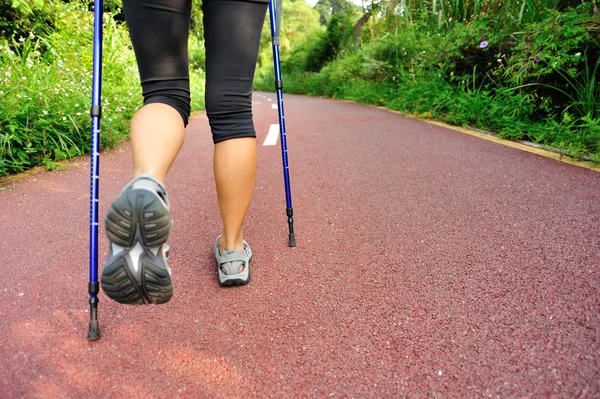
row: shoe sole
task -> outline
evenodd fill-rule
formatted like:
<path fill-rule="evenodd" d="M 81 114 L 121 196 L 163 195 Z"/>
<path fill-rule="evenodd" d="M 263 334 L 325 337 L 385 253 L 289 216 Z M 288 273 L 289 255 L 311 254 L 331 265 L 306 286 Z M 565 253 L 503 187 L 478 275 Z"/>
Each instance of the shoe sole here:
<path fill-rule="evenodd" d="M 241 286 L 245 285 L 249 283 L 251 278 L 251 273 L 249 272 L 247 280 L 239 279 L 233 279 L 222 282 L 218 280 L 220 286 L 223 287 Z"/>
<path fill-rule="evenodd" d="M 163 249 L 171 230 L 172 223 L 169 211 L 157 194 L 145 189 L 131 189 L 122 193 L 110 207 L 105 222 L 107 235 L 112 244 L 115 244 L 125 249 L 120 252 L 109 257 L 103 270 L 101 281 L 103 290 L 111 299 L 124 304 L 162 304 L 168 302 L 173 296 L 173 285 Z"/>

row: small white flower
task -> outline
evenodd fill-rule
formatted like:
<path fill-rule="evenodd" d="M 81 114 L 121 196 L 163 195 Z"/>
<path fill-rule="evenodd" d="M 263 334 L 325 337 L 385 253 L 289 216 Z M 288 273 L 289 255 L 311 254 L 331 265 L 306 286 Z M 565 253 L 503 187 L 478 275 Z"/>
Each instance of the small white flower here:
<path fill-rule="evenodd" d="M 44 110 L 41 112 L 45 115 L 48 115 L 48 111 Z"/>
<path fill-rule="evenodd" d="M 27 79 L 27 77 L 23 76 L 21 79 L 24 81 L 28 80 Z"/>
<path fill-rule="evenodd" d="M 497 59 L 497 62 L 500 63 L 502 62 L 502 59 L 498 58 L 500 59 Z"/>
<path fill-rule="evenodd" d="M 67 117 L 63 116 L 62 119 L 64 121 L 68 120 L 67 119 Z"/>
<path fill-rule="evenodd" d="M 575 55 L 575 57 L 580 57 L 581 56 L 581 52 L 577 52 Z"/>
<path fill-rule="evenodd" d="M 19 40 L 19 42 L 23 42 L 26 40 L 22 37 L 20 37 Z"/>
<path fill-rule="evenodd" d="M 81 112 L 77 112 L 76 114 L 77 116 L 81 116 Z"/>
<path fill-rule="evenodd" d="M 75 107 L 79 107 L 79 104 L 75 104 Z"/>
<path fill-rule="evenodd" d="M 35 36 L 31 31 L 29 34 L 29 38 L 33 38 L 31 39 L 35 38 Z"/>

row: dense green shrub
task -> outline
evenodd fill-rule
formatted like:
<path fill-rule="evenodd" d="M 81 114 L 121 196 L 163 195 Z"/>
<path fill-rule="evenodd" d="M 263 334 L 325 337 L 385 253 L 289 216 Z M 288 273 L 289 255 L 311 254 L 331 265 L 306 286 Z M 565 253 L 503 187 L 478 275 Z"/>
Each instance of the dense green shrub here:
<path fill-rule="evenodd" d="M 56 8 L 53 3 L 43 4 L 40 2 L 18 1 L 10 0 L 0 0 L 0 39 L 5 40 L 9 40 L 14 37 L 19 38 L 29 36 L 30 31 L 36 34 L 47 34 L 53 31 L 55 27 Z M 13 8 L 13 4 L 20 6 Z"/>
<path fill-rule="evenodd" d="M 67 4 L 58 8 L 55 31 L 43 38 L 30 33 L 25 39 L 13 39 L 12 47 L 6 39 L 0 51 L 0 75 L 3 80 L 2 100 L 0 107 L 0 174 L 18 171 L 43 163 L 50 166 L 55 161 L 82 154 L 89 149 L 90 126 L 89 107 L 91 96 L 91 70 L 92 15 L 78 4 Z M 102 147 L 118 144 L 127 133 L 128 121 L 136 107 L 136 98 L 139 94 L 137 72 L 132 50 L 126 45 L 127 34 L 106 14 L 104 22 L 103 112 L 101 141 Z"/>
<path fill-rule="evenodd" d="M 343 14 L 335 14 L 330 18 L 324 35 L 313 45 L 312 50 L 306 54 L 306 70 L 315 72 L 321 69 L 325 64 L 334 59 L 339 55 L 342 49 L 349 47 L 349 42 L 351 38 L 350 34 L 355 13 L 351 9 L 347 9 Z"/>

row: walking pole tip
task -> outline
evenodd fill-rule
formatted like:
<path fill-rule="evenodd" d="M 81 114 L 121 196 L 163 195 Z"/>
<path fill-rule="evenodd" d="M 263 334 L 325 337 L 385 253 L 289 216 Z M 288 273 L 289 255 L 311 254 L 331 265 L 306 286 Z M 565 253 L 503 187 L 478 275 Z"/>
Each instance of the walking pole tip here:
<path fill-rule="evenodd" d="M 86 338 L 90 341 L 98 340 L 100 337 L 100 333 L 99 324 L 98 320 L 94 320 L 89 322 L 88 337 Z"/>

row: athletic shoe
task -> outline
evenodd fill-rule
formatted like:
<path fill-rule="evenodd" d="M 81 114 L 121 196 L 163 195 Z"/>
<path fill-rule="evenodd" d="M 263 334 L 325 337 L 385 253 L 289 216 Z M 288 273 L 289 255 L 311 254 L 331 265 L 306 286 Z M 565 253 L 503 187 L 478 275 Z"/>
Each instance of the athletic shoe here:
<path fill-rule="evenodd" d="M 171 278 L 171 271 L 167 264 L 168 252 L 167 240 L 172 226 L 169 203 L 165 186 L 153 176 L 145 174 L 136 178 L 127 185 L 110 207 L 105 220 L 106 232 L 110 242 L 109 254 L 104 267 L 101 280 L 103 291 L 112 299 L 123 304 L 160 304 L 168 302 L 174 293 Z"/>
<path fill-rule="evenodd" d="M 222 253 L 220 251 L 220 240 L 221 236 L 219 236 L 216 241 L 214 251 L 218 265 L 217 272 L 218 281 L 221 286 L 231 286 L 248 284 L 251 276 L 249 263 L 252 257 L 252 252 L 248 243 L 244 240 L 244 251 L 235 250 Z M 240 273 L 240 269 L 243 265 L 243 269 Z"/>

